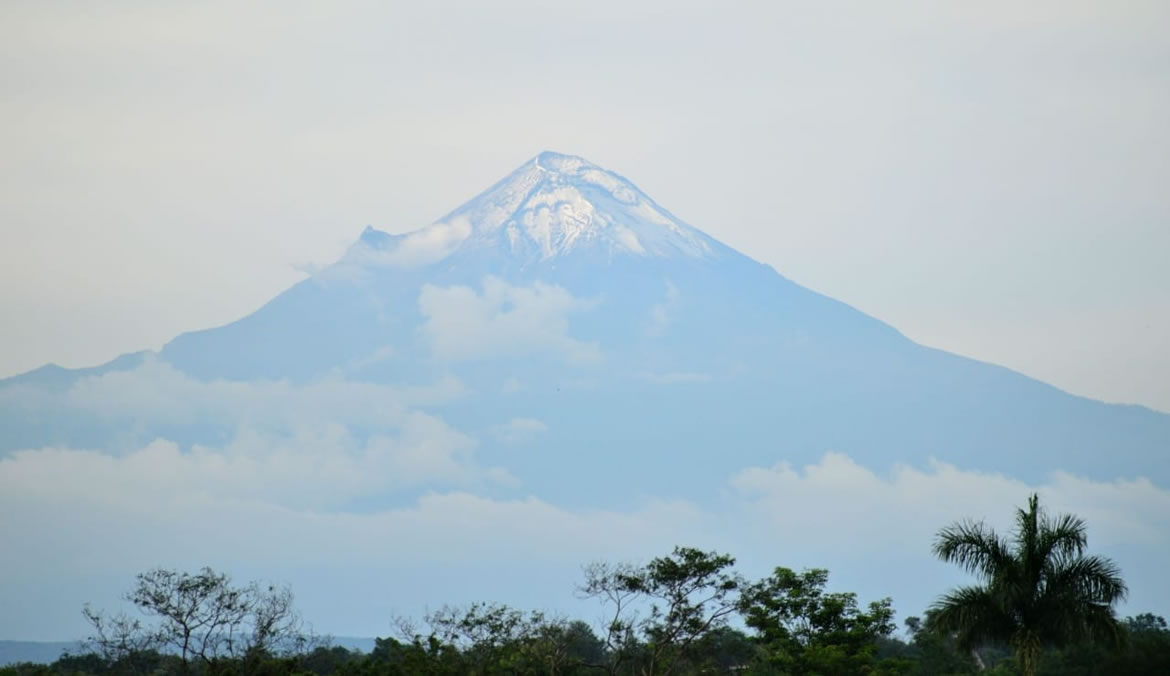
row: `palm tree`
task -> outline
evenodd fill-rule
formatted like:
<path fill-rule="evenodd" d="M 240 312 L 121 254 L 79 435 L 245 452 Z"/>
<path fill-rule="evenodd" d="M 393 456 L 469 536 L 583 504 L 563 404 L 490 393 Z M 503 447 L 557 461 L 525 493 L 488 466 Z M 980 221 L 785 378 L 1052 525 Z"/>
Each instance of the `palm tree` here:
<path fill-rule="evenodd" d="M 982 585 L 958 587 L 941 597 L 932 607 L 932 622 L 936 629 L 955 636 L 960 647 L 972 651 L 980 644 L 999 641 L 1011 645 L 1025 676 L 1033 676 L 1042 646 L 1061 646 L 1077 640 L 1109 640 L 1119 644 L 1123 635 L 1112 606 L 1126 597 L 1127 588 L 1116 565 L 1107 558 L 1084 555 L 1087 540 L 1084 520 L 1068 514 L 1050 519 L 1039 507 L 1038 496 L 1032 495 L 1027 510 L 1016 509 L 1016 527 L 1010 542 L 980 522 L 959 522 L 940 530 L 932 549 L 941 560 L 955 563 L 982 579 Z"/>

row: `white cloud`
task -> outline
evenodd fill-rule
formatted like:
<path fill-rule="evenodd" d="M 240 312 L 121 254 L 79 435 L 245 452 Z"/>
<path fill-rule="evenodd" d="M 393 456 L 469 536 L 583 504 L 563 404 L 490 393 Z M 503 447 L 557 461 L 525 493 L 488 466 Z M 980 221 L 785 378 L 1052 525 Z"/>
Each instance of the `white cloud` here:
<path fill-rule="evenodd" d="M 576 340 L 569 333 L 569 315 L 591 309 L 595 303 L 575 298 L 564 288 L 537 282 L 530 286 L 514 286 L 496 277 L 489 276 L 484 278 L 482 294 L 467 286 L 438 287 L 430 284 L 424 285 L 419 297 L 420 310 L 426 318 L 422 331 L 429 340 L 436 357 L 446 360 L 469 360 L 497 356 L 521 356 L 536 352 L 560 356 L 571 363 L 582 364 L 596 363 L 602 358 L 597 344 Z"/>
<path fill-rule="evenodd" d="M 643 379 L 653 383 L 664 384 L 693 383 L 708 382 L 712 379 L 710 374 L 695 372 L 673 371 L 661 373 L 649 372 L 640 375 Z"/>
<path fill-rule="evenodd" d="M 39 415 L 84 418 L 92 416 L 134 432 L 125 440 L 116 440 L 107 447 L 77 450 L 63 449 L 21 450 L 11 457 L 18 459 L 62 460 L 57 471 L 68 473 L 72 461 L 102 484 L 128 473 L 136 486 L 160 486 L 166 491 L 192 490 L 223 498 L 254 498 L 294 507 L 330 508 L 364 498 L 380 498 L 411 486 L 474 486 L 512 480 L 502 469 L 480 467 L 475 460 L 476 440 L 451 427 L 439 416 L 416 407 L 441 404 L 463 395 L 464 384 L 450 376 L 418 387 L 395 387 L 342 380 L 338 375 L 302 385 L 281 381 L 201 381 L 189 377 L 167 363 L 152 357 L 135 369 L 82 378 L 60 395 L 30 384 L 0 389 L 0 404 Z M 228 437 L 228 441 L 213 447 L 204 442 L 178 444 L 163 437 L 145 445 L 131 440 L 174 427 L 196 430 L 193 439 Z M 109 454 L 125 456 L 117 462 Z M 26 465 L 9 463 L 14 470 Z"/>
<path fill-rule="evenodd" d="M 1034 485 L 1003 475 L 962 470 L 946 463 L 933 462 L 928 470 L 900 465 L 884 476 L 841 454 L 828 452 L 820 463 L 797 470 L 783 462 L 771 468 L 748 468 L 731 479 L 731 486 L 745 502 L 745 509 L 757 516 L 780 538 L 791 533 L 846 552 L 860 544 L 871 546 L 881 543 L 921 548 L 943 524 L 963 518 L 985 519 L 996 527 L 1011 529 L 1013 505 L 1021 506 L 1029 493 L 1038 491 L 1043 505 L 1055 512 L 1073 511 L 1088 520 L 1092 545 L 1111 545 L 1121 543 L 1167 546 L 1163 522 L 1170 517 L 1170 493 L 1143 479 L 1099 482 L 1056 471 L 1044 484 Z"/>
<path fill-rule="evenodd" d="M 376 249 L 360 243 L 354 246 L 339 265 L 355 264 L 360 265 L 376 265 L 408 268 L 421 266 L 436 262 L 451 254 L 455 248 L 470 236 L 472 229 L 470 222 L 465 218 L 456 218 L 446 222 L 440 221 L 400 237 L 392 247 L 385 249 Z"/>
<path fill-rule="evenodd" d="M 571 600 L 578 564 L 598 557 L 654 554 L 686 538 L 682 533 L 709 518 L 685 503 L 651 502 L 628 512 L 565 509 L 539 499 L 497 500 L 462 492 L 429 493 L 400 508 L 358 512 L 318 508 L 292 488 L 312 493 L 314 480 L 326 491 L 360 489 L 363 481 L 354 470 L 372 474 L 376 464 L 333 466 L 328 450 L 306 462 L 287 449 L 261 459 L 204 449 L 185 455 L 169 442 L 158 442 L 120 459 L 96 452 L 55 449 L 22 451 L 0 460 L 0 528 L 5 534 L 5 547 L 0 550 L 0 605 L 36 608 L 36 613 L 0 617 L 0 635 L 53 637 L 81 635 L 78 611 L 82 602 L 111 599 L 136 572 L 155 565 L 186 567 L 213 565 L 243 576 L 252 574 L 291 581 L 312 622 L 321 630 L 356 635 L 382 634 L 393 611 L 420 612 L 427 603 L 469 600 L 486 594 L 532 605 Z M 490 480 L 508 481 L 506 470 L 488 470 Z M 509 580 L 516 574 L 529 576 L 523 585 Z"/>
<path fill-rule="evenodd" d="M 419 467 L 422 474 L 446 471 L 442 452 L 433 463 L 426 452 L 398 454 L 373 442 L 356 457 L 337 457 L 336 448 L 350 442 L 330 431 L 297 447 L 245 437 L 222 449 L 200 448 L 186 454 L 162 440 L 123 457 L 66 449 L 26 450 L 0 460 L 0 526 L 5 534 L 0 600 L 10 608 L 44 599 L 65 580 L 59 601 L 37 603 L 54 638 L 82 629 L 71 623 L 81 602 L 110 595 L 111 580 L 127 580 L 138 570 L 158 564 L 191 567 L 206 564 L 292 582 L 318 629 L 360 635 L 380 633 L 392 612 L 417 612 L 428 604 L 486 598 L 535 607 L 567 609 L 590 620 L 592 609 L 573 605 L 572 590 L 580 564 L 593 560 L 643 560 L 683 543 L 737 554 L 742 571 L 756 577 L 776 565 L 829 567 L 835 588 L 859 591 L 864 599 L 892 595 L 902 614 L 919 613 L 934 596 L 964 578 L 959 570 L 934 561 L 928 549 L 936 529 L 960 517 L 986 518 L 999 529 L 1010 526 L 1011 510 L 1035 490 L 1052 511 L 1072 511 L 1089 521 L 1091 551 L 1115 557 L 1132 587 L 1133 611 L 1170 608 L 1157 563 L 1170 554 L 1163 525 L 1170 516 L 1170 492 L 1143 480 L 1098 482 L 1058 473 L 1039 485 L 937 463 L 925 469 L 900 467 L 882 474 L 833 452 L 808 467 L 748 468 L 729 479 L 723 499 L 705 510 L 685 502 L 652 501 L 621 510 L 569 508 L 539 498 L 495 499 L 465 491 L 426 494 L 404 507 L 354 510 L 340 503 L 345 495 L 358 496 L 383 479 L 385 468 Z M 0 618 L 0 635 L 20 633 L 23 618 Z M 490 480 L 508 481 L 505 468 L 485 471 Z"/>
<path fill-rule="evenodd" d="M 665 332 L 671 322 L 679 302 L 679 290 L 668 278 L 665 282 L 666 288 L 666 294 L 663 301 L 653 306 L 650 311 L 647 332 L 651 335 L 660 335 Z"/>
<path fill-rule="evenodd" d="M 1164 525 L 1170 518 L 1170 492 L 1143 479 L 1096 481 L 1056 471 L 1038 485 L 998 474 L 969 471 L 936 461 L 926 469 L 898 466 L 887 473 L 875 471 L 842 454 L 827 453 L 820 462 L 796 470 L 784 462 L 770 468 L 751 468 L 737 474 L 730 482 L 734 516 L 728 519 L 742 526 L 737 534 L 743 559 L 775 565 L 828 567 L 833 573 L 836 588 L 859 591 L 865 597 L 892 596 L 901 615 L 920 614 L 943 590 L 972 581 L 956 567 L 935 560 L 929 549 L 940 527 L 962 519 L 983 520 L 1003 534 L 1011 534 L 1015 507 L 1023 506 L 1029 494 L 1038 492 L 1043 507 L 1053 513 L 1073 513 L 1087 520 L 1090 552 L 1114 558 L 1131 589 L 1126 613 L 1170 610 L 1170 593 L 1162 582 L 1160 564 L 1170 556 Z"/>
<path fill-rule="evenodd" d="M 374 426 L 392 425 L 404 419 L 411 407 L 442 404 L 462 396 L 467 389 L 458 379 L 448 376 L 424 386 L 401 387 L 346 381 L 337 375 L 306 384 L 295 384 L 285 381 L 201 381 L 187 376 L 166 362 L 150 357 L 140 367 L 125 371 L 113 371 L 80 379 L 62 397 L 35 386 L 12 386 L 0 389 L 0 403 L 16 410 L 43 411 L 64 408 L 93 414 L 110 419 L 126 419 L 157 424 L 189 425 L 201 422 L 251 426 L 285 430 L 311 425 L 334 423 Z"/>
<path fill-rule="evenodd" d="M 396 354 L 392 345 L 385 345 L 376 349 L 367 355 L 350 361 L 342 370 L 346 372 L 350 372 L 357 371 L 366 367 L 384 362 Z"/>
<path fill-rule="evenodd" d="M 496 437 L 505 443 L 517 444 L 530 441 L 544 432 L 548 429 L 547 425 L 538 419 L 530 418 L 513 418 L 508 423 L 496 426 L 493 431 Z"/>
<path fill-rule="evenodd" d="M 474 461 L 475 442 L 445 425 L 439 418 L 412 411 L 402 420 L 393 435 L 375 435 L 359 440 L 341 425 L 301 429 L 290 435 L 275 435 L 248 428 L 239 429 L 233 439 L 220 448 L 197 443 L 186 450 L 170 440 L 158 439 L 144 446 L 116 456 L 101 451 L 54 448 L 16 451 L 0 462 L 9 480 L 28 487 L 19 493 L 53 493 L 72 477 L 78 483 L 70 488 L 73 497 L 119 496 L 144 506 L 153 500 L 164 501 L 175 495 L 200 495 L 212 500 L 251 500 L 298 509 L 339 510 L 356 499 L 377 498 L 383 503 L 398 490 L 414 486 L 462 486 L 482 484 L 502 475 L 497 471 L 481 468 Z"/>

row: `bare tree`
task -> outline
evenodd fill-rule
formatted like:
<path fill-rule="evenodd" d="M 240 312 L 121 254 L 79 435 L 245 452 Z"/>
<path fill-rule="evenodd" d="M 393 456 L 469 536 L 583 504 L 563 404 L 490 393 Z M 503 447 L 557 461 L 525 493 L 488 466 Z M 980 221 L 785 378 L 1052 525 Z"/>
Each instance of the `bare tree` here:
<path fill-rule="evenodd" d="M 156 621 L 150 624 L 123 614 L 108 617 L 87 607 L 83 612 L 94 628 L 95 634 L 91 641 L 107 659 L 116 660 L 134 653 L 152 649 L 172 651 L 179 656 L 185 668 L 194 660 L 211 663 L 221 658 L 293 652 L 305 646 L 300 617 L 293 607 L 293 595 L 289 588 L 253 582 L 241 587 L 233 586 L 229 576 L 206 567 L 195 574 L 159 568 L 138 574 L 134 588 L 125 596 L 143 614 Z"/>
<path fill-rule="evenodd" d="M 628 659 L 631 648 L 636 644 L 635 628 L 638 622 L 637 601 L 640 596 L 638 589 L 630 582 L 639 578 L 642 571 L 632 564 L 595 561 L 583 567 L 584 581 L 577 589 L 579 597 L 597 599 L 608 610 L 601 632 L 607 658 L 604 664 L 592 665 L 612 675 L 618 673 L 623 663 Z"/>
<path fill-rule="evenodd" d="M 145 672 L 145 665 L 139 663 L 145 654 L 157 651 L 160 646 L 157 633 L 146 630 L 141 621 L 124 613 L 108 616 L 99 611 L 94 611 L 88 604 L 83 607 L 82 614 L 91 625 L 93 632 L 84 643 L 87 650 L 100 655 L 103 660 L 110 664 L 118 664 L 122 667 L 135 673 Z"/>

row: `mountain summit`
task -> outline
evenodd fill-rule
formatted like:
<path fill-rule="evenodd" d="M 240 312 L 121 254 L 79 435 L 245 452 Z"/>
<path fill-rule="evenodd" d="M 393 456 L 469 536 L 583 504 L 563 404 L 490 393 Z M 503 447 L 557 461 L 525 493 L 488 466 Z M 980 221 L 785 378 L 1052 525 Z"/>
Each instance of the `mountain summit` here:
<path fill-rule="evenodd" d="M 474 448 L 477 461 L 507 469 L 519 494 L 552 495 L 605 509 L 616 497 L 650 493 L 694 498 L 710 488 L 710 480 L 748 466 L 812 462 L 831 449 L 876 466 L 940 461 L 1037 480 L 1055 468 L 1096 478 L 1143 474 L 1160 481 L 1170 476 L 1162 459 L 1170 445 L 1170 417 L 1138 407 L 1113 406 L 1077 397 L 1006 369 L 917 345 L 888 325 L 833 299 L 806 289 L 676 218 L 624 177 L 577 157 L 545 152 L 430 226 L 400 236 L 368 228 L 340 261 L 280 294 L 250 315 L 224 326 L 180 335 L 155 354 L 131 355 L 87 371 L 45 369 L 0 383 L 0 396 L 21 404 L 0 409 L 0 451 L 56 445 L 97 448 L 170 439 L 184 448 L 209 447 L 240 435 L 237 425 L 190 407 L 183 393 L 201 383 L 227 394 L 263 384 L 264 396 L 289 397 L 300 388 L 332 392 L 338 381 L 415 392 L 448 391 L 425 408 L 459 432 L 459 448 Z M 399 438 L 391 408 L 365 414 L 337 433 L 345 439 Z M 178 388 L 171 416 L 157 420 L 129 405 L 109 410 L 136 382 L 144 408 L 153 408 L 165 387 Z M 516 456 L 512 444 L 523 435 L 539 437 L 541 452 Z M 416 477 L 420 468 L 406 462 L 393 485 L 430 486 Z M 290 433 L 256 412 L 246 422 L 277 434 Z M 309 409 L 328 408 L 335 396 L 316 395 Z M 360 396 L 350 408 L 365 412 L 366 398 Z M 442 480 L 467 476 L 452 469 Z M 429 467 L 426 454 L 410 461 Z"/>
<path fill-rule="evenodd" d="M 374 259 L 390 264 L 409 266 L 437 262 L 456 252 L 486 249 L 503 250 L 513 257 L 534 263 L 584 251 L 610 258 L 617 256 L 707 258 L 715 257 L 722 246 L 697 229 L 682 222 L 623 177 L 576 156 L 544 151 L 524 164 L 501 181 L 428 227 L 397 237 L 371 229 L 364 233 L 362 244 L 378 252 Z M 356 258 L 370 255 L 369 249 L 360 247 L 351 254 Z"/>
<path fill-rule="evenodd" d="M 14 515 L 0 525 L 9 559 L 1 558 L 0 607 L 31 607 L 68 596 L 59 575 L 26 585 L 37 571 L 80 556 L 78 568 L 103 590 L 115 574 L 129 579 L 144 559 L 195 562 L 217 553 L 231 561 L 317 571 L 330 581 L 316 603 L 335 605 L 339 588 L 375 614 L 401 603 L 472 600 L 487 587 L 502 601 L 537 606 L 598 552 L 612 560 L 637 559 L 679 542 L 745 553 L 758 569 L 802 559 L 877 581 L 867 595 L 907 596 L 934 572 L 917 552 L 919 513 L 950 509 L 952 494 L 985 492 L 995 501 L 1037 485 L 1067 497 L 1094 490 L 1098 507 L 1141 506 L 1134 543 L 1157 524 L 1170 475 L 1170 415 L 1079 398 L 1015 372 L 919 345 L 879 320 L 802 286 L 682 222 L 623 177 L 576 157 L 544 152 L 430 226 L 399 236 L 368 228 L 340 260 L 295 284 L 248 315 L 223 326 L 181 334 L 157 352 L 128 354 L 92 369 L 43 368 L 0 383 L 0 512 Z M 1135 570 L 1133 588 L 1161 589 L 1159 567 Z M 559 558 L 570 562 L 563 577 L 546 566 Z M 892 587 L 888 570 L 899 570 L 909 584 Z M 1158 562 L 1158 555 L 1134 554 L 1134 562 Z M 1121 491 L 1134 494 L 1133 502 L 1112 502 Z"/>

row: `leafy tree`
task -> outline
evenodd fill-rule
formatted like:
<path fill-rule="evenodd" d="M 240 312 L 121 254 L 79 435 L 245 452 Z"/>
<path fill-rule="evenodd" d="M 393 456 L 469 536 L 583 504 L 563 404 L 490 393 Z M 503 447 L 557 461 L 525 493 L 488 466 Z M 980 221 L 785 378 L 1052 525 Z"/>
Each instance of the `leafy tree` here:
<path fill-rule="evenodd" d="M 340 671 L 346 665 L 359 660 L 362 654 L 340 646 L 319 646 L 302 657 L 301 664 L 304 670 L 320 676 L 330 676 Z"/>
<path fill-rule="evenodd" d="M 425 638 L 417 635 L 404 641 L 393 638 L 377 638 L 374 650 L 366 661 L 343 665 L 339 672 L 348 676 L 409 676 L 415 674 L 427 674 L 437 676 L 457 676 L 470 672 L 465 658 L 456 646 L 442 641 L 434 635 Z"/>
<path fill-rule="evenodd" d="M 806 570 L 800 574 L 781 566 L 769 577 L 744 589 L 741 607 L 746 625 L 755 631 L 757 639 L 765 651 L 763 659 L 772 670 L 784 674 L 848 674 L 879 673 L 879 669 L 896 669 L 893 661 L 882 665 L 877 658 L 878 639 L 893 633 L 893 610 L 889 599 L 873 602 L 863 612 L 854 593 L 828 593 L 823 591 L 828 579 L 828 571 L 821 569 Z"/>
<path fill-rule="evenodd" d="M 1147 613 L 1133 617 L 1127 618 L 1124 624 L 1127 638 L 1127 663 L 1122 667 L 1123 671 L 1115 671 L 1111 673 L 1146 674 L 1170 674 L 1170 631 L 1165 618 Z"/>
<path fill-rule="evenodd" d="M 944 595 L 932 607 L 934 628 L 955 636 L 960 647 L 969 651 L 986 642 L 1003 642 L 1011 645 L 1024 676 L 1034 676 L 1043 646 L 1061 646 L 1080 639 L 1105 640 L 1117 644 L 1123 635 L 1112 606 L 1125 597 L 1127 590 L 1117 567 L 1108 559 L 1084 554 L 1087 542 L 1085 522 L 1071 514 L 1050 518 L 1041 511 L 1036 494 L 1030 497 L 1027 510 L 1017 509 L 1015 530 L 1010 542 L 980 522 L 959 522 L 941 530 L 932 549 L 941 560 L 957 564 L 983 580 L 981 585 L 960 587 Z"/>
<path fill-rule="evenodd" d="M 677 546 L 669 556 L 656 558 L 644 566 L 595 564 L 586 568 L 586 581 L 578 590 L 586 597 L 597 598 L 610 605 L 613 614 L 605 633 L 610 659 L 603 667 L 611 674 L 619 673 L 624 662 L 636 659 L 639 672 L 647 676 L 671 673 L 691 651 L 694 643 L 712 631 L 724 626 L 738 607 L 738 591 L 743 581 L 730 571 L 735 561 L 731 556 Z M 636 611 L 649 605 L 645 617 L 639 618 Z M 638 635 L 646 641 L 643 647 L 637 644 Z"/>
<path fill-rule="evenodd" d="M 690 651 L 683 657 L 678 666 L 678 672 L 687 674 L 702 673 L 720 673 L 727 674 L 741 671 L 757 659 L 760 649 L 756 642 L 741 630 L 728 626 L 722 626 L 709 631 L 693 643 Z"/>
<path fill-rule="evenodd" d="M 1070 645 L 1058 650 L 1047 651 L 1039 659 L 1037 673 L 1046 676 L 1087 676 L 1099 674 L 1125 674 L 1129 676 L 1149 676 L 1170 674 L 1170 633 L 1163 618 L 1148 613 L 1133 617 L 1127 618 L 1123 624 L 1126 637 L 1125 651 L 1110 650 L 1097 643 L 1084 642 Z"/>
<path fill-rule="evenodd" d="M 425 668 L 426 673 L 435 673 L 458 665 L 457 673 L 486 674 L 549 674 L 553 676 L 571 673 L 588 660 L 600 660 L 604 654 L 603 645 L 586 624 L 550 618 L 538 611 L 523 612 L 501 604 L 475 603 L 463 608 L 446 606 L 424 617 L 428 630 L 425 636 L 407 621 L 399 620 L 399 630 L 406 642 L 380 640 L 374 655 L 393 663 L 404 663 L 409 660 L 414 669 Z"/>
<path fill-rule="evenodd" d="M 927 611 L 927 620 L 914 616 L 907 617 L 904 622 L 910 641 L 905 650 L 898 651 L 897 657 L 909 660 L 914 666 L 912 673 L 936 676 L 951 676 L 976 673 L 979 667 L 972 653 L 959 650 L 953 637 L 939 632 L 927 630 L 927 626 L 931 624 L 931 611 Z"/>

